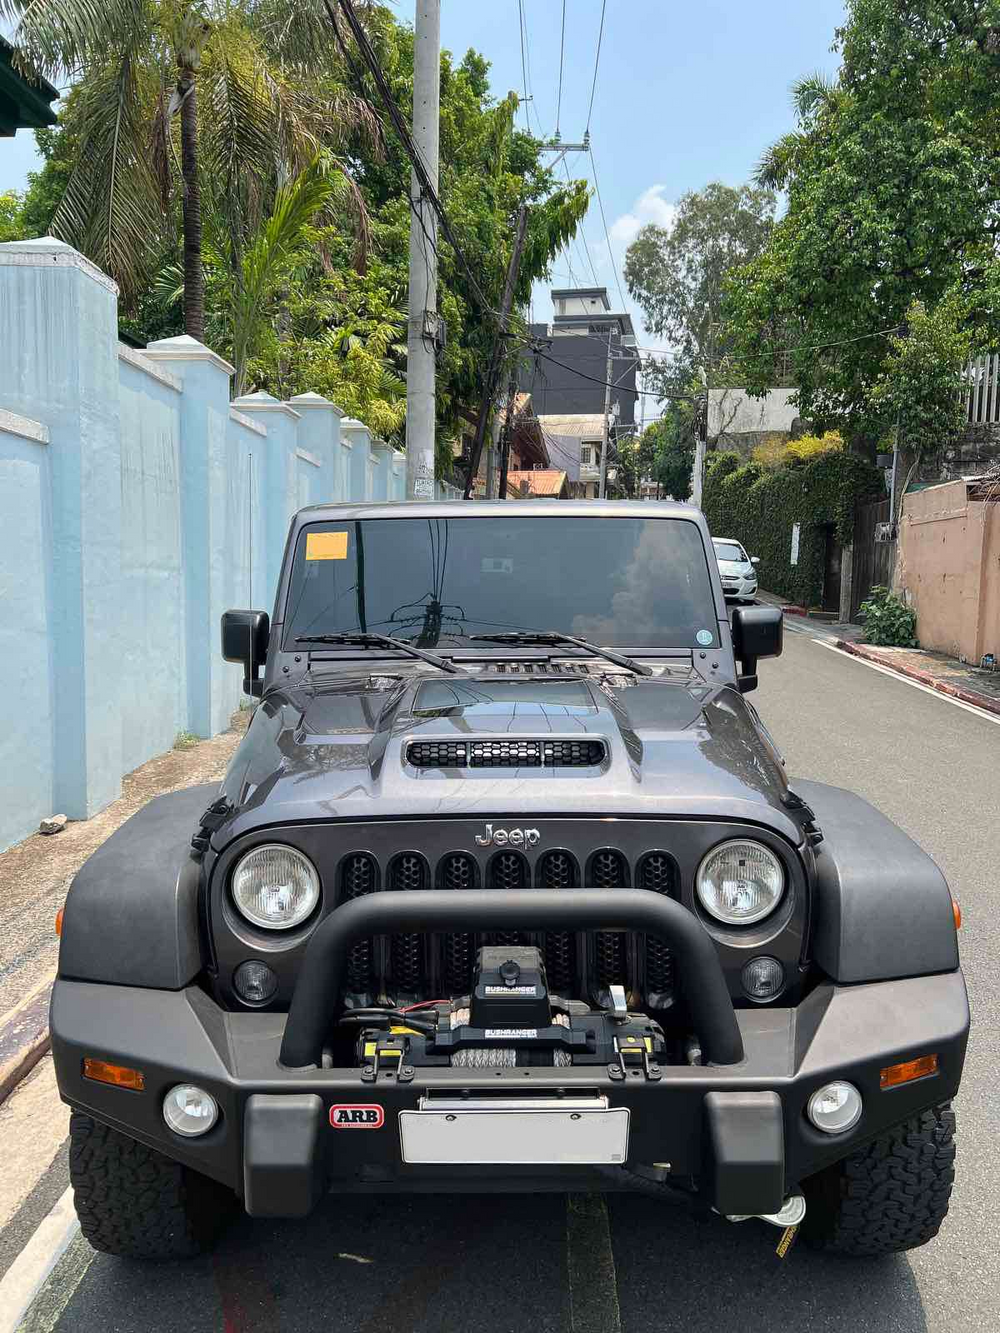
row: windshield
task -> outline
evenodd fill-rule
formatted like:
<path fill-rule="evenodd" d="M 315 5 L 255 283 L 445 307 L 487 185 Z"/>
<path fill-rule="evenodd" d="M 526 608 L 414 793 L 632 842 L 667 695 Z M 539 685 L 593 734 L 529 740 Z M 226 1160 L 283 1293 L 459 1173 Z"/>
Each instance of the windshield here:
<path fill-rule="evenodd" d="M 742 547 L 736 543 L 718 541 L 714 543 L 717 560 L 745 563 L 748 559 Z"/>
<path fill-rule="evenodd" d="M 296 638 L 338 632 L 373 632 L 407 639 L 423 647 L 462 644 L 470 635 L 517 630 L 567 633 L 607 646 L 686 648 L 718 646 L 718 626 L 707 562 L 699 528 L 689 520 L 592 517 L 529 516 L 512 513 L 510 517 L 402 518 L 315 523 L 301 530 L 295 551 L 284 620 L 284 648 L 293 650 Z"/>

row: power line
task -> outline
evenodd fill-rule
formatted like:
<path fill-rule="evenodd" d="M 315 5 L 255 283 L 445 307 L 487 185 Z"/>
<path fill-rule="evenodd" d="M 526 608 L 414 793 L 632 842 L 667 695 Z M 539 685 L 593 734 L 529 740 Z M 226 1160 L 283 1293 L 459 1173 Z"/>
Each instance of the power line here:
<path fill-rule="evenodd" d="M 578 248 L 579 255 L 581 246 L 587 263 L 589 265 L 595 286 L 600 286 L 590 249 L 585 237 L 581 240 L 579 235 L 575 233 L 573 239 Z M 568 184 L 572 184 L 572 180 L 568 164 L 564 156 L 562 160 Z"/>
<path fill-rule="evenodd" d="M 421 188 L 421 195 L 427 198 L 439 220 L 442 229 L 464 272 L 470 289 L 483 313 L 497 320 L 499 315 L 483 294 L 430 178 L 425 165 L 415 146 L 404 118 L 394 99 L 366 33 L 355 12 L 352 0 L 338 0 L 362 57 L 372 75 L 384 106 L 409 158 Z M 324 0 L 324 5 L 335 29 L 337 25 L 330 0 Z"/>
<path fill-rule="evenodd" d="M 518 0 L 519 29 L 522 72 L 522 84 L 524 97 L 525 115 L 525 121 L 529 134 L 531 130 L 526 53 L 526 42 L 525 19 L 523 7 L 523 0 Z"/>
<path fill-rule="evenodd" d="M 602 0 L 602 8 L 592 84 L 585 135 L 585 139 L 589 134 L 594 101 L 605 19 L 606 0 Z"/>
<path fill-rule="evenodd" d="M 594 183 L 596 192 L 610 260 L 623 310 L 627 310 L 627 304 L 623 293 L 613 252 L 599 185 L 592 145 L 589 150 Z"/>
<path fill-rule="evenodd" d="M 555 136 L 558 141 L 560 136 L 561 103 L 563 83 L 564 54 L 565 38 L 566 8 L 566 0 L 562 0 L 561 35 L 558 91 Z"/>
<path fill-rule="evenodd" d="M 538 345 L 530 340 L 524 340 L 526 346 L 530 346 L 534 355 L 571 372 L 578 377 L 604 387 L 622 388 L 620 381 L 610 381 L 586 374 L 574 366 L 560 361 L 542 350 Z M 703 394 L 658 393 L 647 390 L 626 388 L 625 392 L 640 396 L 666 400 L 699 401 L 703 398 Z"/>

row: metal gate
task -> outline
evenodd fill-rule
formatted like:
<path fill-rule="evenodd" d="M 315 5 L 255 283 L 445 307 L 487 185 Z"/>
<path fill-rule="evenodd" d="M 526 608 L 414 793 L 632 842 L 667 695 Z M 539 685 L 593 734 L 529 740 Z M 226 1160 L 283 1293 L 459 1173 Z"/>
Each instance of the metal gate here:
<path fill-rule="evenodd" d="M 880 530 L 889 520 L 889 499 L 857 506 L 855 515 L 852 578 L 851 621 L 855 620 L 861 604 L 868 596 L 873 586 L 888 586 L 891 582 L 894 563 L 895 542 L 877 540 Z"/>

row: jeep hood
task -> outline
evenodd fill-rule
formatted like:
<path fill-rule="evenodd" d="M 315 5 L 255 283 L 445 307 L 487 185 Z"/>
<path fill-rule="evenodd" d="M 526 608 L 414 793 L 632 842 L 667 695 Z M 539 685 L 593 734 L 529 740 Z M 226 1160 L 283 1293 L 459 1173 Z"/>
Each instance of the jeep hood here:
<path fill-rule="evenodd" d="M 693 673 L 645 677 L 585 675 L 558 677 L 484 674 L 458 678 L 417 671 L 402 680 L 330 673 L 299 686 L 269 692 L 255 712 L 221 788 L 212 842 L 218 850 L 233 838 L 262 827 L 319 820 L 372 820 L 402 817 L 488 819 L 504 816 L 702 817 L 763 823 L 797 843 L 802 834 L 789 809 L 787 779 L 779 757 L 759 728 L 745 700 L 732 685 L 708 685 Z M 595 768 L 415 768 L 405 761 L 412 740 L 467 741 L 479 738 L 602 739 L 606 761 Z"/>

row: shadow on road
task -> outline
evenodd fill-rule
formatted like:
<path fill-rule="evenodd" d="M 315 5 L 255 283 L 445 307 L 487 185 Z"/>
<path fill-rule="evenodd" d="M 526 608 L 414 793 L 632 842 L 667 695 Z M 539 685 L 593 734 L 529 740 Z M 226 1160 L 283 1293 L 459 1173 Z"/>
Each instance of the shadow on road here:
<path fill-rule="evenodd" d="M 325 1203 L 311 1219 L 293 1224 L 241 1220 L 212 1259 L 186 1265 L 142 1266 L 96 1256 L 56 1325 L 60 1333 L 103 1333 L 110 1329 L 142 1329 L 147 1333 L 256 1333 L 461 1333 L 481 1329 L 538 1333 L 602 1333 L 574 1290 L 576 1320 L 571 1321 L 567 1252 L 567 1206 L 563 1195 L 363 1197 Z M 832 1260 L 795 1245 L 784 1262 L 773 1251 L 780 1232 L 761 1223 L 729 1224 L 717 1219 L 700 1219 L 641 1196 L 609 1197 L 608 1206 L 622 1333 L 657 1333 L 670 1329 L 759 1333 L 760 1328 L 921 1333 L 926 1325 L 916 1285 L 906 1258 L 874 1262 Z"/>

